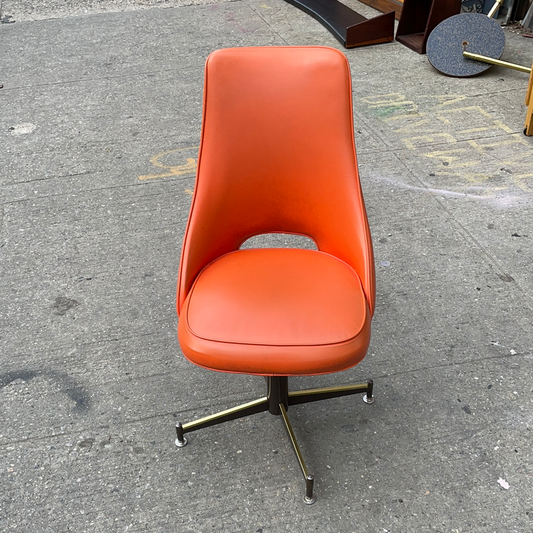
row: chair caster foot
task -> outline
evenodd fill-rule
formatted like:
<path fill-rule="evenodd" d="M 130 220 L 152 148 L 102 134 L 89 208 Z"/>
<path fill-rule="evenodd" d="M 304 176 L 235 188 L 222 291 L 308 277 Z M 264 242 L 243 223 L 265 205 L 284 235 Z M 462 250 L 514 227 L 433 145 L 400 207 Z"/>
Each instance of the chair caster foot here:
<path fill-rule="evenodd" d="M 180 448 L 186 446 L 188 442 L 188 440 L 184 437 L 184 433 L 182 424 L 179 421 L 176 425 L 176 433 L 177 437 L 175 441 L 175 445 Z"/>
<path fill-rule="evenodd" d="M 305 504 L 310 505 L 314 504 L 316 502 L 316 498 L 313 491 L 314 483 L 314 477 L 312 474 L 308 474 L 305 476 L 306 488 L 306 493 L 303 498 Z"/>
<path fill-rule="evenodd" d="M 314 494 L 312 497 L 304 496 L 303 499 L 304 503 L 308 505 L 311 505 L 315 503 L 316 502 L 316 498 Z"/>
<path fill-rule="evenodd" d="M 370 396 L 370 398 L 366 393 L 363 397 L 363 401 L 367 404 L 373 404 L 375 400 L 374 401 L 374 396 Z"/>

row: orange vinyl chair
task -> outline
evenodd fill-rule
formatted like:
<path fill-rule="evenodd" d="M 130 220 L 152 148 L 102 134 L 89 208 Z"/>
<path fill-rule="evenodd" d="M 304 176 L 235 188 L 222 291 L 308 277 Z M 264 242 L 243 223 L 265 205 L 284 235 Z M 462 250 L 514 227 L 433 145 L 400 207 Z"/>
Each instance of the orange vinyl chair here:
<path fill-rule="evenodd" d="M 206 62 L 201 143 L 196 185 L 181 256 L 177 297 L 179 341 L 186 358 L 198 366 L 217 371 L 265 376 L 268 390 L 262 398 L 183 425 L 178 422 L 176 446 L 186 445 L 185 433 L 263 411 L 282 416 L 306 483 L 305 503 L 314 503 L 313 476 L 309 474 L 287 416 L 288 406 L 363 392 L 366 403 L 373 403 L 373 381 L 361 384 L 288 392 L 288 377 L 339 372 L 358 364 L 365 356 L 370 340 L 370 327 L 375 301 L 375 281 L 372 243 L 359 180 L 354 143 L 350 70 L 346 57 L 335 49 L 319 47 L 261 47 L 218 50 L 211 54 Z M 290 248 L 240 249 L 244 242 L 254 236 L 274 233 L 304 235 L 316 242 L 317 250 Z"/>

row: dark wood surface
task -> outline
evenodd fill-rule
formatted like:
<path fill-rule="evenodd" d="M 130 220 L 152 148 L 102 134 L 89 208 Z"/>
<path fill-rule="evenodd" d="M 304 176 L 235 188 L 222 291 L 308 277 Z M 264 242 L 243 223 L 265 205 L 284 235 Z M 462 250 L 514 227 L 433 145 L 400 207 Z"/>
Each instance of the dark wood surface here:
<path fill-rule="evenodd" d="M 389 42 L 394 39 L 394 21 L 395 15 L 394 11 L 369 19 L 336 0 L 285 0 L 289 3 L 309 14 L 321 23 L 347 48 Z"/>
<path fill-rule="evenodd" d="M 394 11 L 396 20 L 399 20 L 400 18 L 403 6 L 403 2 L 396 0 L 358 0 L 361 2 L 383 13 L 389 13 L 390 11 Z"/>
<path fill-rule="evenodd" d="M 461 0 L 405 0 L 396 35 L 396 40 L 401 43 L 421 54 L 426 53 L 426 44 L 430 34 L 439 23 L 450 17 L 459 13 L 461 6 Z"/>

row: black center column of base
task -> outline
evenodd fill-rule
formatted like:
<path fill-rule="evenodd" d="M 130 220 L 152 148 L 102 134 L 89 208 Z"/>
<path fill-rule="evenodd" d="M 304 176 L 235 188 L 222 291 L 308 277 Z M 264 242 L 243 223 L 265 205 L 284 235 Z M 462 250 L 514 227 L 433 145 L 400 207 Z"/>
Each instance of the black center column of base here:
<path fill-rule="evenodd" d="M 277 415 L 281 414 L 279 406 L 280 404 L 284 405 L 285 409 L 288 409 L 288 376 L 267 376 L 267 387 L 268 409 L 271 414 Z"/>

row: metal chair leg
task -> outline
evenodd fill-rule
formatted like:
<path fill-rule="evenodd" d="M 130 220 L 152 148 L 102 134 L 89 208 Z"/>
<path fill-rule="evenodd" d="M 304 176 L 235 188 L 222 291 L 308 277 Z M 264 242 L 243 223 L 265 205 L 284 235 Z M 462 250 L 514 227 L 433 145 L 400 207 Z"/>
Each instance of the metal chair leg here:
<path fill-rule="evenodd" d="M 315 503 L 316 499 L 313 493 L 314 480 L 314 476 L 309 473 L 299 447 L 293 430 L 291 425 L 284 405 L 280 402 L 279 406 L 281 415 L 283 420 L 296 456 L 306 483 L 306 492 L 304 498 L 304 502 L 309 505 Z"/>
<path fill-rule="evenodd" d="M 178 447 L 184 447 L 188 442 L 188 441 L 184 436 L 184 432 L 182 424 L 179 422 L 177 423 L 176 424 L 176 429 L 177 437 L 175 441 L 175 445 Z"/>
<path fill-rule="evenodd" d="M 187 444 L 187 440 L 184 436 L 184 433 L 189 432 L 219 424 L 232 420 L 248 416 L 268 410 L 269 405 L 267 397 L 263 397 L 258 399 L 196 420 L 182 425 L 179 421 L 176 425 L 176 429 L 177 437 L 175 443 L 177 447 L 182 447 Z"/>
<path fill-rule="evenodd" d="M 373 404 L 374 402 L 373 389 L 373 381 L 369 379 L 368 384 L 368 388 L 366 393 L 363 397 L 363 401 L 368 404 Z"/>
<path fill-rule="evenodd" d="M 288 402 L 289 406 L 316 401 L 349 395 L 364 393 L 363 400 L 367 403 L 374 403 L 373 388 L 373 381 L 369 380 L 367 383 L 342 386 L 320 388 L 288 392 Z"/>
<path fill-rule="evenodd" d="M 289 406 L 343 396 L 364 393 L 363 400 L 369 404 L 374 403 L 373 386 L 373 381 L 369 379 L 368 383 L 343 386 L 320 388 L 288 392 L 288 382 L 287 377 L 279 377 L 267 377 L 267 396 L 184 424 L 177 422 L 176 427 L 176 438 L 175 443 L 177 447 L 184 447 L 188 442 L 185 437 L 185 433 L 208 427 L 268 410 L 272 414 L 281 415 L 304 478 L 306 485 L 304 500 L 305 504 L 313 504 L 316 500 L 314 493 L 314 476 L 309 473 L 299 447 L 287 414 L 287 410 Z"/>

